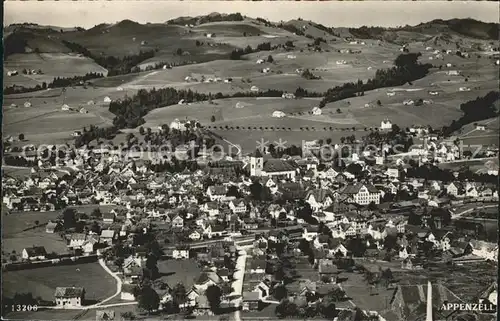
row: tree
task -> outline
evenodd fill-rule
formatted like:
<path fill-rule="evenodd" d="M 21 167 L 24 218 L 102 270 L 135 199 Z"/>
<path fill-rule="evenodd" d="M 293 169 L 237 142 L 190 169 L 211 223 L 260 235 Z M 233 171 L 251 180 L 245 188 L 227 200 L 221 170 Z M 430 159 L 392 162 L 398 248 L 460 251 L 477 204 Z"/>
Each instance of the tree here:
<path fill-rule="evenodd" d="M 338 312 L 336 309 L 336 305 L 329 297 L 325 297 L 327 298 L 324 298 L 319 306 L 319 310 L 322 316 L 328 319 L 333 319 L 337 316 Z"/>
<path fill-rule="evenodd" d="M 149 286 L 144 286 L 144 287 L 140 289 L 138 299 L 138 307 L 141 309 L 150 313 L 153 311 L 158 309 L 160 301 L 160 298 L 156 291 Z"/>
<path fill-rule="evenodd" d="M 121 315 L 122 319 L 125 320 L 135 320 L 136 318 L 135 314 L 133 312 L 129 311 L 125 312 L 122 312 Z"/>
<path fill-rule="evenodd" d="M 274 293 L 273 296 L 279 301 L 280 301 L 287 297 L 288 294 L 287 291 L 286 287 L 283 285 L 279 285 L 274 289 Z"/>
<path fill-rule="evenodd" d="M 23 133 L 22 133 L 20 134 L 19 134 L 18 138 L 20 141 L 24 141 L 25 137 Z"/>
<path fill-rule="evenodd" d="M 283 318 L 289 316 L 294 316 L 298 314 L 298 308 L 296 304 L 288 300 L 284 300 L 279 304 L 277 305 L 275 309 L 275 313 L 278 317 Z"/>
<path fill-rule="evenodd" d="M 63 225 L 64 229 L 74 228 L 75 227 L 77 222 L 76 217 L 76 211 L 77 210 L 68 208 L 64 210 L 63 215 Z"/>
<path fill-rule="evenodd" d="M 102 214 L 99 208 L 94 209 L 91 213 L 91 217 L 96 218 L 101 218 L 102 216 Z"/>
<path fill-rule="evenodd" d="M 380 100 L 377 100 L 377 104 L 378 106 L 382 106 L 382 104 Z"/>
<path fill-rule="evenodd" d="M 213 114 L 211 117 L 211 122 L 215 122 L 216 120 L 215 116 Z"/>
<path fill-rule="evenodd" d="M 338 108 L 336 111 L 338 114 L 342 113 L 342 111 Z"/>
<path fill-rule="evenodd" d="M 142 125 L 139 129 L 139 131 L 140 135 L 144 135 L 145 134 L 145 130 L 143 126 Z"/>
<path fill-rule="evenodd" d="M 181 283 L 177 283 L 172 290 L 172 292 L 171 293 L 173 302 L 178 306 L 185 303 L 187 294 L 187 292 L 183 284 Z"/>
<path fill-rule="evenodd" d="M 273 63 L 274 61 L 273 57 L 271 56 L 273 55 L 269 55 L 267 58 L 267 62 L 269 63 Z"/>
<path fill-rule="evenodd" d="M 221 301 L 222 292 L 220 288 L 216 285 L 212 285 L 207 288 L 207 289 L 205 293 L 211 309 L 214 313 L 215 312 L 219 309 Z"/>

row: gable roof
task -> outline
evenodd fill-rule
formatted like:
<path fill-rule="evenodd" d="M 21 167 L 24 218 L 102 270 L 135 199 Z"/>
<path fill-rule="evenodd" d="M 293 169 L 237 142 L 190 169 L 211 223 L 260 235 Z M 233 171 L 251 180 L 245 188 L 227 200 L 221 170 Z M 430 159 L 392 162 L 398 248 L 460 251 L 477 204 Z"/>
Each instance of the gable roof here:
<path fill-rule="evenodd" d="M 45 256 L 47 253 L 44 247 L 42 246 L 35 246 L 33 247 L 25 248 L 26 251 L 29 257 L 40 256 Z"/>
<path fill-rule="evenodd" d="M 56 287 L 55 296 L 57 298 L 68 298 L 81 297 L 83 296 L 85 292 L 84 288 L 80 287 Z"/>

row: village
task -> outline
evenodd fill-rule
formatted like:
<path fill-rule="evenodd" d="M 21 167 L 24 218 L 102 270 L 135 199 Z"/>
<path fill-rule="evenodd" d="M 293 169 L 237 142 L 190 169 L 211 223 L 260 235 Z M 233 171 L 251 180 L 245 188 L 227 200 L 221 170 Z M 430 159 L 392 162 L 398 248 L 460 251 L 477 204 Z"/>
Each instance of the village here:
<path fill-rule="evenodd" d="M 363 153 L 342 158 L 342 167 L 336 161 L 323 161 L 312 144 L 299 156 L 274 157 L 267 146 L 245 156 L 225 156 L 209 163 L 205 154 L 189 163 L 158 172 L 151 161 L 131 158 L 124 162 L 107 150 L 77 150 L 77 156 L 58 159 L 55 163 L 39 160 L 35 152 L 22 156 L 35 165 L 26 177 L 3 175 L 3 202 L 8 214 L 4 219 L 31 214 L 36 220 L 24 230 L 37 230 L 40 238 L 50 234 L 67 246 L 62 252 L 54 251 L 49 241 L 15 250 L 3 249 L 3 267 L 10 273 L 35 266 L 49 266 L 90 259 L 98 262 L 119 284 L 116 293 L 100 302 L 88 303 L 85 298 L 86 288 L 70 286 L 61 279 L 53 298 L 43 298 L 49 309 L 95 309 L 97 314 L 114 315 L 114 307 L 137 305 L 147 313 L 202 316 L 235 314 L 239 317 L 292 316 L 334 318 L 344 320 L 397 320 L 417 312 L 397 307 L 397 300 L 411 300 L 403 296 L 405 287 L 419 288 L 409 278 L 424 277 L 438 265 L 446 269 L 487 264 L 494 272 L 497 259 L 496 231 L 498 192 L 497 185 L 486 180 L 472 181 L 459 171 L 445 175 L 443 180 L 415 176 L 404 157 L 413 156 L 413 166 L 463 158 L 456 144 L 433 141 L 424 127 L 408 130 L 424 142 L 412 152 L 390 155 Z M 496 288 L 483 279 L 464 299 L 450 289 L 452 283 L 435 283 L 439 291 L 447 293 L 437 305 L 458 300 L 496 302 Z M 381 123 L 381 132 L 397 130 L 388 119 Z M 179 274 L 178 283 L 170 283 L 169 273 Z M 491 169 L 481 175 L 497 177 L 499 171 Z M 423 298 L 417 299 L 406 306 L 418 306 L 425 303 Z M 45 221 L 48 213 L 61 213 Z M 135 313 L 128 311 L 123 314 L 129 317 Z"/>

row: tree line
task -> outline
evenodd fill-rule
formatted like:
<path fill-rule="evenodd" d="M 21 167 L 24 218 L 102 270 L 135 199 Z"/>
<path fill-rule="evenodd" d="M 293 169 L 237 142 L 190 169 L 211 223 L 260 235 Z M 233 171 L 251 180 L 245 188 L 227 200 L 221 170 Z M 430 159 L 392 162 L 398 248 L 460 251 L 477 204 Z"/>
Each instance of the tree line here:
<path fill-rule="evenodd" d="M 102 73 L 93 72 L 89 72 L 82 76 L 64 77 L 58 77 L 54 78 L 52 82 L 48 83 L 44 82 L 41 85 L 37 84 L 36 86 L 30 87 L 19 86 L 15 85 L 7 87 L 3 90 L 4 95 L 24 93 L 35 92 L 35 91 L 44 90 L 48 88 L 58 88 L 78 85 L 82 83 L 90 80 L 105 77 Z"/>
<path fill-rule="evenodd" d="M 418 79 L 422 78 L 427 75 L 432 65 L 430 64 L 419 64 L 418 59 L 421 55 L 421 53 L 400 54 L 395 60 L 395 67 L 387 69 L 377 69 L 374 79 L 370 79 L 365 83 L 359 79 L 357 83 L 351 82 L 329 89 L 320 104 L 320 109 L 328 103 L 354 97 L 358 94 L 362 94 L 367 91 L 385 87 L 400 86 Z"/>

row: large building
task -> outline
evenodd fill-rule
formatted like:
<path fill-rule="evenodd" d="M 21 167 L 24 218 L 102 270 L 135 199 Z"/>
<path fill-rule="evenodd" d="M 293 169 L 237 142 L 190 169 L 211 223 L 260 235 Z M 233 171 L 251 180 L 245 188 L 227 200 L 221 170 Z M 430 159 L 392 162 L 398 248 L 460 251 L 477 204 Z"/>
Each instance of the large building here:
<path fill-rule="evenodd" d="M 255 150 L 257 151 L 250 156 L 250 175 L 260 177 L 268 177 L 287 178 L 291 179 L 295 178 L 296 173 L 296 169 L 292 163 L 279 159 L 275 159 L 271 158 L 266 160 L 265 161 L 263 156 L 259 150 Z"/>
<path fill-rule="evenodd" d="M 350 203 L 355 203 L 359 205 L 367 205 L 372 202 L 375 204 L 380 204 L 380 191 L 372 185 L 368 184 L 359 183 L 355 184 L 350 184 L 340 191 L 340 194 L 347 196 L 347 201 Z"/>

